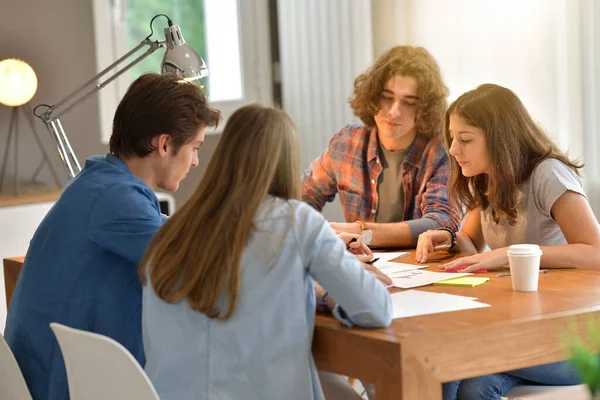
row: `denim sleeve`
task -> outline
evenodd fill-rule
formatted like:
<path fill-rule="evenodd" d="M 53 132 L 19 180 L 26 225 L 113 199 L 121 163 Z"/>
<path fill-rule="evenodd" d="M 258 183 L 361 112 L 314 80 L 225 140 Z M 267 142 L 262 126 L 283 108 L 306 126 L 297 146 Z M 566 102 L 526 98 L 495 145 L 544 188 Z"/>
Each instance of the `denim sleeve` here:
<path fill-rule="evenodd" d="M 392 305 L 390 296 L 388 291 L 374 275 L 366 271 L 356 257 L 346 250 L 345 244 L 337 236 L 327 222 L 320 214 L 304 204 L 300 203 L 296 209 L 294 226 L 296 238 L 308 273 L 328 291 L 338 304 L 332 314 L 347 326 L 356 325 L 367 327 L 386 327 L 391 323 L 392 315 Z"/>
<path fill-rule="evenodd" d="M 154 193 L 149 189 L 134 185 L 115 185 L 100 196 L 91 213 L 88 228 L 88 234 L 90 239 L 101 247 L 126 259 L 133 263 L 138 264 L 152 238 L 163 224 L 163 220 Z"/>

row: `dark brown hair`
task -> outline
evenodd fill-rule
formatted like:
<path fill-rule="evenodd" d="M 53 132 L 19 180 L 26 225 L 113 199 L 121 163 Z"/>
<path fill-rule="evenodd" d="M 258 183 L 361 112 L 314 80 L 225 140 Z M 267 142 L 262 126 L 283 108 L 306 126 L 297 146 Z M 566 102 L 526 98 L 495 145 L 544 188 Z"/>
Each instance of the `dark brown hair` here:
<path fill-rule="evenodd" d="M 449 129 L 449 120 L 451 115 L 457 115 L 464 119 L 467 124 L 482 129 L 485 133 L 485 137 L 490 169 L 489 174 L 482 174 L 472 177 L 464 177 L 454 157 L 450 157 L 450 175 L 448 189 L 451 202 L 457 205 L 465 205 L 470 210 L 491 207 L 494 221 L 498 223 L 500 219 L 507 219 L 512 226 L 516 223 L 517 212 L 521 196 L 518 186 L 530 177 L 535 167 L 546 158 L 555 158 L 567 165 L 576 173 L 584 165 L 576 161 L 572 161 L 559 149 L 542 128 L 536 124 L 516 94 L 507 88 L 492 84 L 484 84 L 473 90 L 465 93 L 451 104 L 445 115 L 444 139 L 447 149 L 452 144 Z"/>
<path fill-rule="evenodd" d="M 147 73 L 136 79 L 130 86 L 117 108 L 113 122 L 113 130 L 109 144 L 111 153 L 123 158 L 128 158 L 133 156 L 144 157 L 151 153 L 154 149 L 151 142 L 154 137 L 161 134 L 169 134 L 172 138 L 175 153 L 183 145 L 193 139 L 197 132 L 202 126 L 211 127 L 217 125 L 221 117 L 219 111 L 210 107 L 200 87 L 193 83 L 185 81 L 174 75 L 161 75 L 153 73 Z"/>
<path fill-rule="evenodd" d="M 186 299 L 191 308 L 205 314 L 210 318 L 227 319 L 235 312 L 240 289 L 241 273 L 241 258 L 249 236 L 254 227 L 253 220 L 257 211 L 268 195 L 284 199 L 300 199 L 300 170 L 298 140 L 293 122 L 284 111 L 257 105 L 249 105 L 239 109 L 229 118 L 220 140 L 201 181 L 191 197 L 161 228 L 152 241 L 140 262 L 139 275 L 142 283 L 146 284 L 146 269 L 153 288 L 158 297 L 167 302 L 173 303 Z M 221 295 L 229 301 L 226 309 L 219 309 L 217 305 Z"/>
<path fill-rule="evenodd" d="M 388 50 L 375 60 L 372 66 L 356 78 L 354 85 L 354 92 L 349 103 L 355 115 L 361 119 L 364 124 L 370 127 L 375 127 L 374 117 L 380 110 L 380 97 L 386 83 L 396 75 L 406 76 L 415 78 L 418 84 L 418 95 L 419 99 L 416 103 L 417 111 L 415 123 L 417 132 L 431 136 L 439 135 L 441 131 L 443 118 L 447 105 L 448 88 L 444 84 L 438 64 L 424 47 L 397 46 Z"/>

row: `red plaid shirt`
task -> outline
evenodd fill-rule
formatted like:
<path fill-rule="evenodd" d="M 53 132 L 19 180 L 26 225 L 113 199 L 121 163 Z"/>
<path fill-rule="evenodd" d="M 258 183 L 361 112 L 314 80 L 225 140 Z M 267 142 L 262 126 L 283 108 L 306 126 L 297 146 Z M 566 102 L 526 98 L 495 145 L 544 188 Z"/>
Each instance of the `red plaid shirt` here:
<path fill-rule="evenodd" d="M 321 156 L 313 161 L 303 176 L 302 193 L 303 200 L 319 211 L 339 193 L 343 211 L 347 222 L 364 221 L 374 223 L 379 201 L 377 185 L 382 169 L 380 161 L 376 128 L 370 129 L 362 125 L 349 125 L 336 133 Z M 430 138 L 418 134 L 402 167 L 404 198 L 404 221 L 425 218 L 430 218 L 457 231 L 460 220 L 458 211 L 449 205 L 446 188 L 449 172 L 449 158 L 444 148 L 441 136 Z"/>

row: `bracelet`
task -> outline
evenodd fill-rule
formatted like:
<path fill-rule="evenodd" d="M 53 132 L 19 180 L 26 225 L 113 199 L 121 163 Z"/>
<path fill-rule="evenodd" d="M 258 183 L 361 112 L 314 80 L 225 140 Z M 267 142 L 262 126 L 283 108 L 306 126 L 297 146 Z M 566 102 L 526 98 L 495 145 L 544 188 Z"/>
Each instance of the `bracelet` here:
<path fill-rule="evenodd" d="M 327 305 L 326 302 L 329 293 L 326 291 L 321 298 L 320 302 L 318 303 L 317 307 L 321 307 L 323 311 L 328 312 L 330 312 L 331 311 Z"/>
<path fill-rule="evenodd" d="M 451 235 L 451 242 L 450 246 L 448 250 L 452 249 L 457 243 L 457 236 L 455 231 L 449 227 L 443 226 L 444 227 L 440 227 L 436 230 L 441 230 L 449 232 Z"/>

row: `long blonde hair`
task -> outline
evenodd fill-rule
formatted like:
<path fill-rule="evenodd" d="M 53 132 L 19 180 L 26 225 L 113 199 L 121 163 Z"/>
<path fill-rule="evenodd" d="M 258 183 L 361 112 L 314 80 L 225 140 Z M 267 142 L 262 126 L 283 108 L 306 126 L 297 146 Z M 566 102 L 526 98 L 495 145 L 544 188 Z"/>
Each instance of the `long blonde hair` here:
<path fill-rule="evenodd" d="M 158 297 L 167 302 L 174 303 L 185 299 L 193 309 L 205 314 L 209 317 L 225 320 L 231 317 L 235 311 L 240 288 L 241 270 L 241 257 L 252 229 L 254 216 L 268 194 L 285 199 L 300 199 L 300 175 L 298 141 L 293 122 L 284 111 L 257 105 L 250 105 L 238 109 L 230 118 L 202 179 L 192 196 L 163 226 L 151 242 L 140 263 L 139 274 L 142 283 L 146 285 L 146 268 L 152 286 Z M 221 295 L 227 295 L 228 310 L 221 310 L 216 306 Z"/>

